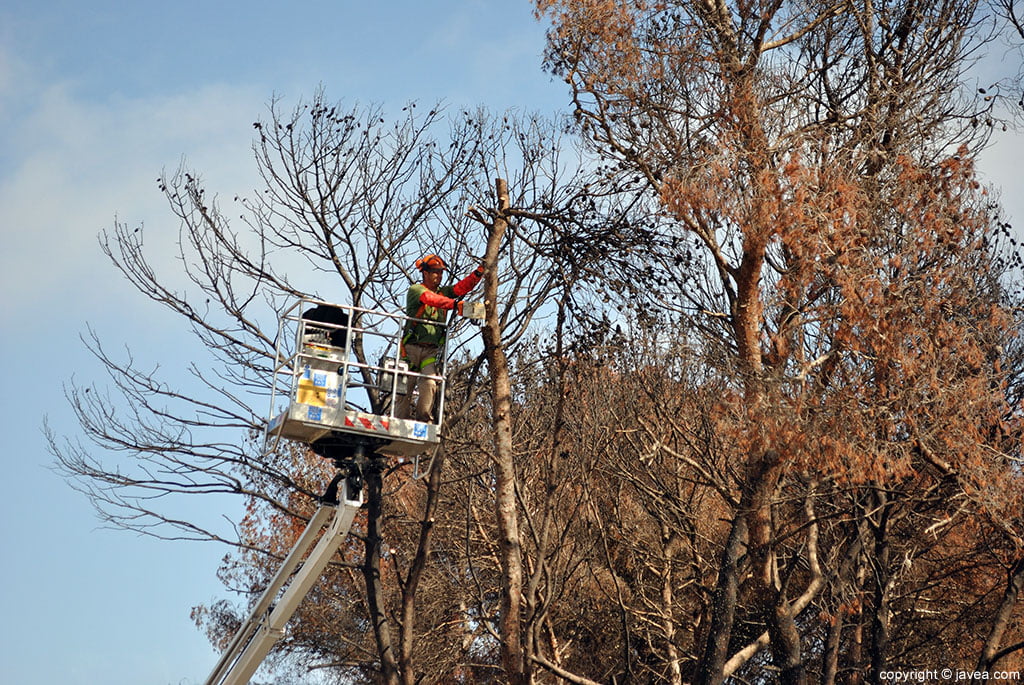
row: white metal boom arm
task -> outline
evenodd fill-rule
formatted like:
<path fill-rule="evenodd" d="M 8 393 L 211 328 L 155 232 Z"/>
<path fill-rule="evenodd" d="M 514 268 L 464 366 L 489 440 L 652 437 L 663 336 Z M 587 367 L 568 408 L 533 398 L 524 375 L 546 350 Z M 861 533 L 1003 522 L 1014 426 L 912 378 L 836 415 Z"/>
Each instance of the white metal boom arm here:
<path fill-rule="evenodd" d="M 319 578 L 348 533 L 354 518 L 362 504 L 361 493 L 355 493 L 356 499 L 349 499 L 348 487 L 342 482 L 339 491 L 342 496 L 339 504 L 321 504 L 279 570 L 254 607 L 249 617 L 239 629 L 207 680 L 205 685 L 244 685 L 249 681 L 275 643 L 284 636 L 286 624 Z M 333 513 L 328 528 L 303 563 L 303 557 Z M 292 580 L 275 604 L 274 600 L 289 581 Z"/>

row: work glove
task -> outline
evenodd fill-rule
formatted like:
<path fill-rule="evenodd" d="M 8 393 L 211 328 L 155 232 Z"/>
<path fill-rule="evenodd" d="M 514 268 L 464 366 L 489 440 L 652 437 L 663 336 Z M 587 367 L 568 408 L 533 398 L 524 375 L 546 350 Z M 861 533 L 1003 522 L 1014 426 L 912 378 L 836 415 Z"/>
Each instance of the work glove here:
<path fill-rule="evenodd" d="M 455 308 L 457 313 L 459 316 L 463 316 L 463 304 L 464 304 L 463 300 L 457 300 L 455 304 L 456 304 Z"/>
<path fill-rule="evenodd" d="M 482 278 L 484 276 L 485 272 L 484 266 L 481 264 L 475 269 L 474 273 L 478 278 Z"/>

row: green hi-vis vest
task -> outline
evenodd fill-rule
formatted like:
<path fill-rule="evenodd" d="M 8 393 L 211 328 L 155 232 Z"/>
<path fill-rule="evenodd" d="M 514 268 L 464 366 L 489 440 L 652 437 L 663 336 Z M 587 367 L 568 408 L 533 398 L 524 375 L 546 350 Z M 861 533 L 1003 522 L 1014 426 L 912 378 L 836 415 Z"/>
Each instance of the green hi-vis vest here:
<path fill-rule="evenodd" d="M 430 344 L 441 346 L 445 343 L 446 322 L 449 311 L 425 305 L 420 302 L 420 297 L 428 289 L 422 284 L 413 284 L 407 292 L 406 309 L 406 315 L 412 318 L 429 320 L 438 323 L 407 322 L 405 331 L 403 335 L 403 343 Z M 445 297 L 454 298 L 455 294 L 452 286 L 442 286 L 436 291 Z"/>

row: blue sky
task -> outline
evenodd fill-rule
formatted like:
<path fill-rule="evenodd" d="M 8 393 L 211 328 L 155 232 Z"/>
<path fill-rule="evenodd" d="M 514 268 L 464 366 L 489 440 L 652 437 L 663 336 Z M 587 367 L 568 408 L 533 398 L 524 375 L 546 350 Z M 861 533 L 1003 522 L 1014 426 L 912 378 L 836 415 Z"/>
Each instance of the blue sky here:
<path fill-rule="evenodd" d="M 188 363 L 180 343 L 189 337 L 165 313 L 128 289 L 101 254 L 95 236 L 118 220 L 172 237 L 178 228 L 154 182 L 163 170 L 174 171 L 184 157 L 222 196 L 256 187 L 250 146 L 252 121 L 263 116 L 269 97 L 278 93 L 289 105 L 324 86 L 329 99 L 381 104 L 395 112 L 408 101 L 553 111 L 563 97 L 561 86 L 539 71 L 544 29 L 533 19 L 529 3 L 464 0 L 429 2 L 143 2 L 8 0 L 0 8 L 0 270 L 0 351 L 5 362 L 0 420 L 5 490 L 0 502 L 0 607 L 0 682 L 125 685 L 202 683 L 218 657 L 189 619 L 190 607 L 224 596 L 214 574 L 226 549 L 207 544 L 164 542 L 102 527 L 87 501 L 53 472 L 41 428 L 44 415 L 58 433 L 74 433 L 75 425 L 62 394 L 62 383 L 101 381 L 103 372 L 77 339 L 90 325 L 113 350 L 130 343 L 135 355 L 172 372 Z M 238 518 L 238 511 L 197 504 L 196 516 Z"/>
<path fill-rule="evenodd" d="M 256 186 L 250 149 L 251 126 L 275 92 L 291 104 L 324 86 L 329 99 L 382 104 L 394 112 L 408 101 L 553 111 L 565 101 L 563 88 L 540 70 L 543 33 L 526 0 L 247 2 L 144 2 L 7 0 L 0 9 L 0 285 L 0 353 L 5 361 L 0 421 L 5 487 L 0 503 L 0 602 L 4 615 L 0 635 L 0 682 L 123 685 L 201 683 L 217 658 L 188 617 L 191 606 L 224 596 L 214 573 L 225 550 L 208 544 L 169 543 L 102 528 L 85 499 L 53 472 L 41 430 L 44 414 L 58 433 L 76 430 L 61 389 L 72 376 L 80 382 L 102 381 L 102 370 L 85 352 L 77 336 L 91 326 L 113 348 L 130 343 L 136 355 L 173 371 L 187 364 L 177 323 L 126 287 L 98 250 L 96 234 L 119 220 L 175 234 L 177 226 L 156 186 L 155 177 L 186 159 L 223 196 Z M 1008 136 L 987 155 L 983 171 L 1002 187 L 1013 217 L 1024 221 L 1016 166 L 1024 148 L 1019 137 Z M 238 516 L 211 501 L 195 510 L 198 517 Z"/>

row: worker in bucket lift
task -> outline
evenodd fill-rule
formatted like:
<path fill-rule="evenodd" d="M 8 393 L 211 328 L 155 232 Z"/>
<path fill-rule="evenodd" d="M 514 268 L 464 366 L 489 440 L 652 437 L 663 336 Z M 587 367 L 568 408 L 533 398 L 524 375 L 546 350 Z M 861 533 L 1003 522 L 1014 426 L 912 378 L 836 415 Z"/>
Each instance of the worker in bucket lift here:
<path fill-rule="evenodd" d="M 448 267 L 438 255 L 429 254 L 416 261 L 415 266 L 422 274 L 422 282 L 411 285 L 407 293 L 406 304 L 406 316 L 416 319 L 425 319 L 430 322 L 407 321 L 402 340 L 401 358 L 408 363 L 410 371 L 430 376 L 438 374 L 438 359 L 445 341 L 445 325 L 449 310 L 462 315 L 462 298 L 476 287 L 485 272 L 482 265 L 466 277 L 451 286 L 441 286 L 443 274 Z M 410 414 L 411 390 L 399 400 L 396 413 L 401 418 L 414 418 L 419 421 L 433 422 L 433 408 L 437 385 L 434 379 L 419 377 L 418 382 L 419 395 L 414 414 Z"/>

